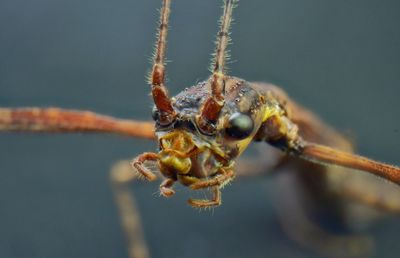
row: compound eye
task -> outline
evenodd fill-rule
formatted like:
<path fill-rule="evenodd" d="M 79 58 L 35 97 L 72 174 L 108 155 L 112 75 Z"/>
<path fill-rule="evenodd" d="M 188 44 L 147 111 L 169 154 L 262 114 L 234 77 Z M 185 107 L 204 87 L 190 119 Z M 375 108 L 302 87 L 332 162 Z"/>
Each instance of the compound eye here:
<path fill-rule="evenodd" d="M 158 121 L 159 117 L 159 115 L 160 115 L 158 110 L 156 106 L 154 106 L 152 110 L 152 113 L 151 114 L 154 121 Z"/>
<path fill-rule="evenodd" d="M 226 130 L 226 133 L 231 137 L 238 139 L 243 139 L 249 136 L 252 132 L 254 127 L 254 123 L 252 119 L 247 115 L 242 113 L 236 112 L 230 116 Z"/>

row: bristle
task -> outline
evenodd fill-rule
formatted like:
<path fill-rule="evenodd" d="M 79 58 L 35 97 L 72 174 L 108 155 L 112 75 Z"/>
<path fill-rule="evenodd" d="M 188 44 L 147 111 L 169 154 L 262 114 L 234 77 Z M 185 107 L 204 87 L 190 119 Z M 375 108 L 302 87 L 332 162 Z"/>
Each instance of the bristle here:
<path fill-rule="evenodd" d="M 230 38 L 231 33 L 229 29 L 232 22 L 232 11 L 235 6 L 237 6 L 237 0 L 224 0 L 224 6 L 223 4 L 224 11 L 223 15 L 219 18 L 219 31 L 216 40 L 216 47 L 211 64 L 212 64 L 212 73 L 225 73 L 225 62 L 229 57 L 227 54 L 227 47 L 231 42 L 231 36 Z"/>

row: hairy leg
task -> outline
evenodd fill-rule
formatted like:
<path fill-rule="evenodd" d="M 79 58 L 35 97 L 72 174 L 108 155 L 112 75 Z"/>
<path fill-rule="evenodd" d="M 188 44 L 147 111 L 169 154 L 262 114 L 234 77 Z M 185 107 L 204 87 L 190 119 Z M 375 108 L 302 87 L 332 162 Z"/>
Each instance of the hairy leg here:
<path fill-rule="evenodd" d="M 131 162 L 131 166 L 135 169 L 144 177 L 148 180 L 151 181 L 155 180 L 157 178 L 156 175 L 147 168 L 144 166 L 144 162 L 147 161 L 155 161 L 159 159 L 159 158 L 158 154 L 150 152 L 146 152 L 138 156 Z"/>
<path fill-rule="evenodd" d="M 145 122 L 125 119 L 121 119 L 109 116 L 98 114 L 90 111 L 72 110 L 57 108 L 37 108 L 32 107 L 28 108 L 0 108 L 0 131 L 35 132 L 68 133 L 75 133 L 79 132 L 92 133 L 112 133 L 132 137 L 154 139 L 154 124 L 151 122 Z"/>
<path fill-rule="evenodd" d="M 160 188 L 160 194 L 165 197 L 170 197 L 175 194 L 175 192 L 172 188 L 173 185 L 175 181 L 171 179 L 165 179 L 161 184 L 159 188 Z"/>
<path fill-rule="evenodd" d="M 189 199 L 188 201 L 189 205 L 190 205 L 196 208 L 206 208 L 215 206 L 219 206 L 221 203 L 221 194 L 220 190 L 218 186 L 214 186 L 213 188 L 212 186 L 213 196 L 211 200 L 195 199 Z"/>
<path fill-rule="evenodd" d="M 200 180 L 197 182 L 190 185 L 191 189 L 195 190 L 215 186 L 222 187 L 234 178 L 235 174 L 233 170 L 229 169 L 230 170 L 225 170 L 221 169 L 219 174 L 215 175 L 214 177 Z"/>

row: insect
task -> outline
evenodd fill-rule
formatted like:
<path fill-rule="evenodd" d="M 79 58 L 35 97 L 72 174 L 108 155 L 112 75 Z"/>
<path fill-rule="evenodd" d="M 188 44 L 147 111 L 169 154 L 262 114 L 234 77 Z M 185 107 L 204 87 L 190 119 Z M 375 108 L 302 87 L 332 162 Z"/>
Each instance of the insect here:
<path fill-rule="evenodd" d="M 192 202 L 192 204 L 194 204 L 198 206 L 204 205 L 202 204 L 214 204 L 209 202 L 210 201 L 203 201 L 201 202 L 200 203 L 201 204 L 199 205 L 199 203 L 199 202 Z M 187 140 L 188 137 L 183 136 L 182 138 L 185 140 Z M 216 202 L 218 200 L 211 200 L 212 202 Z M 167 166 L 169 164 L 168 162 Z M 181 164 L 180 162 L 179 164 Z M 175 136 L 174 137 L 175 139 Z M 168 145 L 168 142 L 167 143 Z M 205 203 L 206 202 L 208 203 Z"/>

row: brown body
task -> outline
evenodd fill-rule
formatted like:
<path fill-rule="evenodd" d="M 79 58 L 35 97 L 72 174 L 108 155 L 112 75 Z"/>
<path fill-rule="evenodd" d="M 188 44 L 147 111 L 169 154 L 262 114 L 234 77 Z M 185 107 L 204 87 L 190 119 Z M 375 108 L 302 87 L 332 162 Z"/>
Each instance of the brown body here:
<path fill-rule="evenodd" d="M 329 229 L 321 231 L 321 221 L 315 220 L 316 216 L 328 215 L 336 223 L 353 227 L 375 218 L 383 210 L 400 212 L 400 191 L 397 186 L 378 179 L 374 176 L 362 172 L 358 172 L 335 166 L 325 166 L 311 163 L 307 161 L 277 153 L 273 153 L 274 165 L 276 185 L 279 191 L 270 193 L 279 201 L 276 205 L 284 228 L 292 238 L 301 243 L 320 252 L 340 255 L 349 252 L 344 250 L 348 244 L 355 245 L 365 245 L 365 238 L 336 237 L 327 233 Z M 98 115 L 94 113 L 84 113 L 77 111 L 70 111 L 59 109 L 31 109 L 0 109 L 0 129 L 10 131 L 67 132 L 112 132 L 129 136 L 154 138 L 153 127 L 151 123 L 122 120 Z M 298 126 L 298 133 L 303 139 L 351 153 L 354 149 L 346 139 L 324 123 L 310 111 L 294 102 L 279 88 L 273 85 L 264 83 L 248 83 L 233 77 L 230 88 L 232 101 L 240 93 L 240 89 L 246 88 L 248 93 L 242 96 L 243 101 L 236 101 L 230 108 L 238 108 L 243 111 L 253 106 L 258 106 L 251 99 L 260 97 L 269 98 L 268 105 L 277 104 L 292 122 Z M 201 83 L 176 96 L 176 103 L 183 103 L 188 96 L 195 99 L 199 96 L 207 97 L 205 83 Z M 259 142 L 272 136 L 277 137 L 279 133 L 264 130 L 271 127 L 271 123 L 266 121 L 259 125 L 259 129 L 254 135 L 257 144 L 268 144 L 272 142 Z M 181 178 L 181 182 L 188 185 L 213 175 L 203 173 L 193 167 L 190 172 L 192 181 Z M 239 167 L 238 176 L 245 176 L 252 175 L 251 169 L 247 165 L 245 170 Z M 172 184 L 171 180 L 161 186 L 167 194 Z M 174 175 L 165 172 L 164 176 L 168 178 L 177 179 Z M 241 152 L 234 152 L 230 157 L 235 159 Z M 127 203 L 123 202 L 124 207 L 123 212 L 129 207 Z M 132 243 L 137 248 L 136 239 Z M 74 118 L 66 120 L 65 116 Z"/>
<path fill-rule="evenodd" d="M 170 98 L 165 81 L 165 65 L 166 43 L 171 0 L 163 0 L 155 54 L 149 82 L 155 106 L 153 110 L 154 126 L 150 123 L 119 119 L 88 112 L 65 110 L 54 108 L 44 109 L 34 108 L 0 109 L 0 130 L 8 131 L 63 132 L 105 132 L 144 138 L 156 138 L 159 145 L 159 153 L 145 152 L 131 162 L 132 167 L 137 170 L 137 174 L 151 181 L 157 178 L 156 171 L 148 167 L 146 162 L 157 162 L 158 169 L 165 178 L 159 187 L 161 196 L 169 197 L 174 194 L 173 185 L 177 181 L 194 190 L 209 189 L 213 197 L 199 200 L 189 198 L 189 204 L 197 208 L 217 206 L 221 204 L 221 188 L 236 176 L 235 161 L 252 141 L 265 142 L 280 150 L 281 154 L 275 157 L 275 170 L 280 172 L 277 184 L 281 184 L 278 207 L 285 221 L 284 226 L 293 238 L 304 244 L 313 243 L 332 254 L 337 250 L 345 249 L 357 254 L 367 243 L 362 239 L 332 237 L 324 231 L 314 226 L 318 221 L 313 214 L 327 214 L 345 225 L 358 209 L 352 201 L 391 211 L 400 212 L 398 187 L 377 181 L 375 175 L 400 185 L 400 168 L 353 154 L 353 149 L 346 139 L 327 126 L 310 112 L 293 101 L 280 89 L 272 85 L 260 83 L 250 83 L 244 80 L 226 75 L 225 68 L 232 12 L 237 0 L 224 0 L 224 11 L 221 17 L 211 75 L 209 79 Z M 134 213 L 129 207 L 133 204 L 126 192 L 115 191 L 130 242 L 135 233 L 141 234 L 134 222 L 139 219 L 130 220 Z M 116 171 L 112 176 L 116 185 L 134 179 L 133 173 L 119 175 Z M 358 222 L 364 214 L 369 219 L 371 212 L 356 216 Z M 251 174 L 248 167 L 238 175 Z M 334 249 L 323 242 L 333 242 Z M 362 173 L 353 169 L 368 172 Z"/>
<path fill-rule="evenodd" d="M 41 109 L 37 108 L 20 108 L 14 109 L 0 108 L 0 130 L 7 131 L 65 132 L 96 132 L 115 133 L 135 137 L 154 138 L 154 127 L 151 122 L 142 122 L 131 120 L 118 119 L 89 112 L 73 111 L 56 108 Z M 353 152 L 353 146 L 342 136 L 325 124 L 311 112 L 294 102 L 280 88 L 270 84 L 262 83 L 249 83 L 237 78 L 231 77 L 228 81 L 227 102 L 231 104 L 224 107 L 222 112 L 229 113 L 237 109 L 242 111 L 259 106 L 258 98 L 262 95 L 266 104 L 271 106 L 278 104 L 282 112 L 293 124 L 297 125 L 299 130 L 298 134 L 306 141 L 326 145 L 349 153 Z M 397 199 L 398 190 L 396 185 L 381 180 L 377 180 L 375 176 L 334 166 L 310 165 L 309 162 L 300 161 L 296 158 L 289 158 L 297 164 L 307 164 L 313 167 L 312 171 L 316 170 L 333 171 L 326 173 L 305 173 L 300 181 L 304 181 L 305 189 L 320 189 L 314 191 L 321 191 L 333 193 L 346 199 L 351 199 L 367 203 L 385 210 L 398 212 L 400 205 Z M 193 112 L 201 103 L 198 99 L 206 99 L 209 93 L 207 89 L 210 85 L 205 82 L 192 87 L 176 96 L 174 106 L 184 112 L 185 103 L 191 105 Z M 274 138 L 280 135 L 279 130 L 271 130 L 271 128 L 279 129 L 272 119 L 259 123 L 259 128 L 254 135 L 254 141 L 263 140 L 270 144 L 280 148 L 285 146 Z M 215 171 L 208 170 L 202 171 L 193 166 L 190 171 L 191 177 L 180 181 L 186 185 L 190 185 L 197 182 L 196 178 L 204 178 L 214 175 Z M 229 144 L 223 147 L 227 153 L 224 159 L 219 159 L 227 166 L 233 166 L 232 161 L 243 151 L 244 147 L 238 148 Z M 177 180 L 177 176 L 165 171 L 164 176 Z M 313 191 L 309 194 L 311 199 L 321 195 Z M 236 101 L 241 94 L 242 101 Z M 250 140 L 245 140 L 245 144 L 249 144 Z M 245 88 L 246 94 L 240 92 Z M 258 121 L 263 121 L 258 116 Z M 370 190 L 365 192 L 365 187 Z M 195 102 L 197 106 L 193 106 Z"/>

